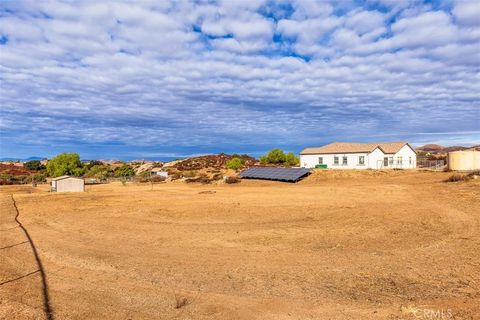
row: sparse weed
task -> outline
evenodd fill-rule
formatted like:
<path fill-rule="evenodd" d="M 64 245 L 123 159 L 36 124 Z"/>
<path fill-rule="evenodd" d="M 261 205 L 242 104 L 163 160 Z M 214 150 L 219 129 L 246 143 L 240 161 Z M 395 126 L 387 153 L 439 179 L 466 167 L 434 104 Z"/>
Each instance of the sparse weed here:
<path fill-rule="evenodd" d="M 191 303 L 191 301 L 186 297 L 175 294 L 175 309 L 179 309 L 186 306 L 187 305 Z"/>

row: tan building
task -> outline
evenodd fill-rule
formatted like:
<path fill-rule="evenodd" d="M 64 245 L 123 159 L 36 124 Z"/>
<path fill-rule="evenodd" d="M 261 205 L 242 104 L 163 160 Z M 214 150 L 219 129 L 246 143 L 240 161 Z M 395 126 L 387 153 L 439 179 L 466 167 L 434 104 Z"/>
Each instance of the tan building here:
<path fill-rule="evenodd" d="M 85 190 L 84 180 L 85 179 L 68 176 L 60 176 L 62 177 L 53 178 L 51 182 L 51 191 L 54 192 L 84 192 Z"/>
<path fill-rule="evenodd" d="M 465 171 L 480 170 L 480 152 L 473 150 L 465 150 L 461 151 L 449 152 L 447 158 L 448 170 Z"/>

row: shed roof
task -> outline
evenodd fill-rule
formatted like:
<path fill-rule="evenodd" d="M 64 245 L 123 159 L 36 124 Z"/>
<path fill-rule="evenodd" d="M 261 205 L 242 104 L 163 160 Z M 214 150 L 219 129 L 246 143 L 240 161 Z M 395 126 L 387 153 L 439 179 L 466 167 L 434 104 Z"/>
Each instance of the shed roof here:
<path fill-rule="evenodd" d="M 79 178 L 66 175 L 58 177 L 55 178 L 52 178 L 52 181 L 57 181 L 69 178 L 82 180 L 84 179 Z"/>
<path fill-rule="evenodd" d="M 305 148 L 300 154 L 304 155 L 309 154 L 323 154 L 346 153 L 369 153 L 373 151 L 377 148 L 380 148 L 384 153 L 389 154 L 395 153 L 399 151 L 403 146 L 408 145 L 411 149 L 411 146 L 406 142 L 396 142 L 374 143 L 359 143 L 339 142 L 335 142 L 330 144 L 320 147 Z"/>

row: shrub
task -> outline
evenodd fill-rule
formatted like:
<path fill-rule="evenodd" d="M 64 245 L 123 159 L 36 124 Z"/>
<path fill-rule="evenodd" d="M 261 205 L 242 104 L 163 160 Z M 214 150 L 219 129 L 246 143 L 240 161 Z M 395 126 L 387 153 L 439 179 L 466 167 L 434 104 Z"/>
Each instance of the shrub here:
<path fill-rule="evenodd" d="M 269 153 L 265 155 L 260 157 L 260 163 L 263 164 L 277 164 L 291 166 L 295 166 L 299 164 L 299 158 L 295 156 L 296 155 L 292 152 L 288 152 L 290 153 L 286 154 L 280 149 L 272 149 Z"/>
<path fill-rule="evenodd" d="M 300 162 L 299 157 L 295 156 L 296 155 L 292 152 L 290 152 L 286 155 L 285 160 L 285 164 L 289 165 L 290 166 L 295 166 L 299 165 Z"/>
<path fill-rule="evenodd" d="M 225 183 L 230 184 L 238 183 L 242 180 L 240 178 L 233 176 L 228 176 L 230 177 L 226 177 L 225 182 Z"/>
<path fill-rule="evenodd" d="M 81 176 L 85 170 L 82 163 L 81 163 L 79 155 L 76 153 L 61 153 L 50 160 L 47 164 L 47 172 L 49 176 L 56 177 L 66 175 Z"/>
<path fill-rule="evenodd" d="M 445 182 L 452 182 L 467 181 L 473 179 L 474 179 L 478 176 L 480 176 L 480 170 L 476 170 L 478 171 L 473 171 L 469 173 L 464 175 L 460 174 L 456 174 L 452 175 L 447 179 L 446 178 Z"/>
<path fill-rule="evenodd" d="M 480 176 L 480 170 L 476 170 L 476 171 L 471 172 L 466 176 L 469 176 L 473 178 L 475 176 Z"/>
<path fill-rule="evenodd" d="M 224 176 L 220 173 L 217 173 L 213 174 L 213 175 L 211 179 L 213 181 L 217 181 L 222 179 L 223 177 Z"/>
<path fill-rule="evenodd" d="M 89 168 L 87 167 L 88 168 L 85 174 L 86 177 L 96 178 L 101 180 L 105 180 L 109 177 L 113 175 L 113 172 L 110 166 L 102 164 L 98 165 L 98 164 Z"/>
<path fill-rule="evenodd" d="M 191 178 L 185 180 L 186 183 L 192 183 L 196 182 L 204 184 L 208 184 L 212 182 L 211 181 L 206 174 L 201 174 L 197 177 Z"/>
<path fill-rule="evenodd" d="M 33 181 L 38 183 L 45 182 L 46 182 L 46 178 L 45 174 L 40 173 L 36 173 L 38 174 L 33 175 L 32 180 L 33 178 Z"/>
<path fill-rule="evenodd" d="M 465 175 L 457 174 L 451 175 L 447 180 L 446 178 L 445 182 L 452 182 L 467 181 L 475 178 L 473 177 L 479 173 L 477 172 L 478 173 L 472 172 L 470 173 Z"/>
<path fill-rule="evenodd" d="M 133 167 L 127 164 L 123 164 L 122 166 L 115 169 L 114 173 L 116 177 L 130 177 L 135 175 L 135 171 L 134 171 Z"/>
<path fill-rule="evenodd" d="M 186 178 L 192 178 L 197 176 L 197 172 L 195 170 L 192 170 L 188 171 L 184 171 L 182 176 Z"/>
<path fill-rule="evenodd" d="M 104 165 L 104 163 L 100 161 L 96 160 L 91 160 L 86 166 L 87 170 L 88 170 L 95 166 L 99 166 Z"/>
<path fill-rule="evenodd" d="M 261 157 L 260 158 L 260 162 L 264 164 L 275 164 L 284 163 L 286 159 L 286 156 L 284 152 L 280 149 L 272 149 L 272 150 L 268 152 L 268 154 Z"/>
<path fill-rule="evenodd" d="M 46 167 L 40 162 L 42 161 L 37 160 L 33 160 L 31 161 L 25 162 L 23 166 L 27 169 L 33 171 L 38 171 L 46 169 Z"/>
<path fill-rule="evenodd" d="M 192 302 L 186 297 L 179 296 L 175 294 L 175 309 L 179 309 L 186 306 Z"/>
<path fill-rule="evenodd" d="M 226 166 L 228 169 L 237 170 L 243 167 L 244 161 L 241 159 L 237 157 L 233 157 L 233 158 L 229 160 L 226 164 Z"/>
<path fill-rule="evenodd" d="M 150 177 L 150 182 L 154 183 L 161 182 L 165 181 L 166 179 L 166 177 L 157 175 L 154 175 Z"/>
<path fill-rule="evenodd" d="M 16 175 L 4 174 L 0 174 L 0 185 L 5 185 L 20 184 L 24 184 L 32 182 L 32 176 L 28 175 Z"/>

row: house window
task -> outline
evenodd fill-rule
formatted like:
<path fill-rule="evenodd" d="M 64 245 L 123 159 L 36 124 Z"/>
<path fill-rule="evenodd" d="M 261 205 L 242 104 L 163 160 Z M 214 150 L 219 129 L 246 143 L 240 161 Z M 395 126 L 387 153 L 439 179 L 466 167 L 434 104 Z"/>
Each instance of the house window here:
<path fill-rule="evenodd" d="M 409 157 L 409 164 L 412 165 L 412 157 Z"/>
<path fill-rule="evenodd" d="M 392 166 L 394 162 L 393 157 L 389 157 L 389 165 Z"/>
<path fill-rule="evenodd" d="M 318 164 L 323 164 L 323 157 L 319 157 L 318 160 Z"/>
<path fill-rule="evenodd" d="M 338 165 L 339 163 L 339 157 L 338 156 L 334 156 L 334 165 Z"/>
<path fill-rule="evenodd" d="M 359 156 L 359 157 L 358 161 L 359 160 L 358 164 L 360 165 L 364 165 L 365 163 L 365 157 L 363 156 Z"/>
<path fill-rule="evenodd" d="M 388 157 L 384 157 L 384 164 L 383 162 L 384 167 L 388 167 Z"/>
<path fill-rule="evenodd" d="M 344 155 L 342 160 L 342 164 L 345 165 L 349 164 L 348 163 L 347 156 Z"/>

